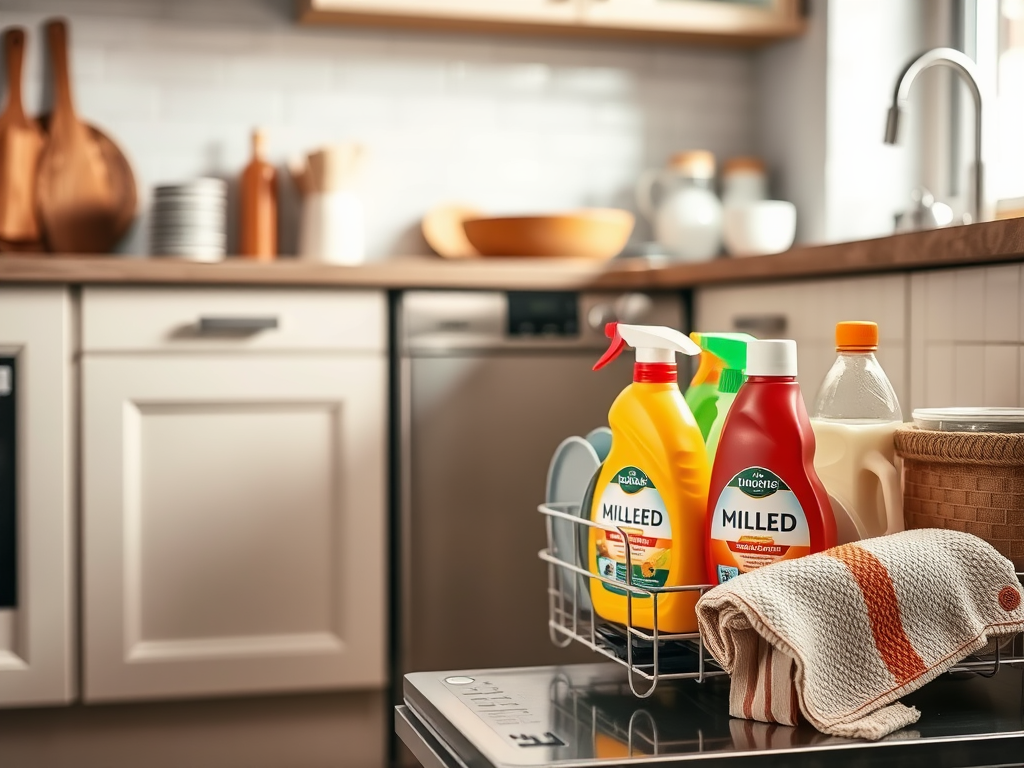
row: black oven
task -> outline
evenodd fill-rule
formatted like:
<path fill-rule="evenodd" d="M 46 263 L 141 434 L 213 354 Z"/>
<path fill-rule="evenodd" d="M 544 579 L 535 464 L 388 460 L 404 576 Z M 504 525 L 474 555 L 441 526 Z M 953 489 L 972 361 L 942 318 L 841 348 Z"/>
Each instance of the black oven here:
<path fill-rule="evenodd" d="M 0 608 L 16 607 L 17 601 L 17 536 L 16 455 L 16 363 L 13 357 L 0 356 Z"/>

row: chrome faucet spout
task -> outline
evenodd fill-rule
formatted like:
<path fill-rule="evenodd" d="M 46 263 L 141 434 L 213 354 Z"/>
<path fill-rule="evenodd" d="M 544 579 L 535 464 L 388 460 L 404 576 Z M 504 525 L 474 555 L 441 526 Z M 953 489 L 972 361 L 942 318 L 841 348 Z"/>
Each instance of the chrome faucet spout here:
<path fill-rule="evenodd" d="M 946 66 L 956 72 L 970 90 L 975 105 L 974 178 L 972 208 L 974 222 L 983 220 L 985 210 L 982 155 L 982 126 L 983 100 L 979 80 L 979 73 L 976 63 L 962 52 L 951 48 L 935 48 L 922 53 L 908 64 L 898 79 L 888 114 L 884 141 L 888 144 L 896 144 L 903 110 L 907 102 L 912 84 L 922 72 L 934 66 Z"/>

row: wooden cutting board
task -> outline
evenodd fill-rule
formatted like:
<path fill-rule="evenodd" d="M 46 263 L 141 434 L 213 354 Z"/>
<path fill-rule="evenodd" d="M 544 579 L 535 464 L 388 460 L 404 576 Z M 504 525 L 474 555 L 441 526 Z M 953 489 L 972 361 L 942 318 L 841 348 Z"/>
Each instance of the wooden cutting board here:
<path fill-rule="evenodd" d="M 37 209 L 48 250 L 61 253 L 106 253 L 111 251 L 128 229 L 134 216 L 137 199 L 134 179 L 129 164 L 116 144 L 98 130 L 81 122 L 74 110 L 68 64 L 67 26 L 62 20 L 47 22 L 46 31 L 54 78 L 54 106 L 47 123 L 47 138 L 39 160 L 36 190 Z"/>
<path fill-rule="evenodd" d="M 41 234 L 35 210 L 35 187 L 37 166 L 44 140 L 44 134 L 38 123 L 25 114 L 21 94 L 23 60 L 26 44 L 26 34 L 23 28 L 10 28 L 2 35 L 7 77 L 7 103 L 0 117 L 0 251 L 42 251 Z"/>

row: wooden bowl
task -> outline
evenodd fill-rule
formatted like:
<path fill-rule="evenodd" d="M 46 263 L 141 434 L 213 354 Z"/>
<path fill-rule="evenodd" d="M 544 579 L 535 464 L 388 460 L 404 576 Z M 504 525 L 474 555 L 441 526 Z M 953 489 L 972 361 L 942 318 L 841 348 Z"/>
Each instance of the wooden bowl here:
<path fill-rule="evenodd" d="M 421 219 L 421 231 L 428 245 L 441 257 L 449 259 L 479 257 L 479 253 L 468 240 L 462 223 L 467 219 L 479 218 L 482 212 L 474 208 L 458 205 L 442 205 L 429 210 Z"/>
<path fill-rule="evenodd" d="M 627 211 L 616 209 L 587 209 L 558 215 L 466 219 L 463 224 L 469 242 L 484 256 L 507 257 L 569 257 L 602 260 L 610 259 L 622 251 L 634 227 L 634 215 Z"/>

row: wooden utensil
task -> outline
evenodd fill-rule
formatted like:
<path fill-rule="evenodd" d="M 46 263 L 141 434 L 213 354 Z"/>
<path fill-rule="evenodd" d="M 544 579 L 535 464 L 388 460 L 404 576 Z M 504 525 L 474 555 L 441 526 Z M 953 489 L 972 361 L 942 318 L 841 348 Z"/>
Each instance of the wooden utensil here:
<path fill-rule="evenodd" d="M 73 106 L 68 64 L 66 24 L 59 19 L 45 25 L 54 75 L 54 108 L 47 125 L 48 136 L 39 161 L 36 195 L 37 209 L 49 250 L 64 253 L 105 253 L 110 251 L 126 232 L 133 218 L 137 201 L 135 183 L 130 167 L 119 148 L 103 133 L 79 120 Z"/>
<path fill-rule="evenodd" d="M 0 250 L 37 251 L 42 250 L 40 229 L 35 210 L 35 185 L 37 165 L 44 140 L 44 135 L 38 123 L 26 115 L 22 103 L 21 85 L 26 36 L 23 28 L 11 28 L 6 31 L 3 39 L 6 64 L 8 97 L 6 107 L 0 117 Z"/>

